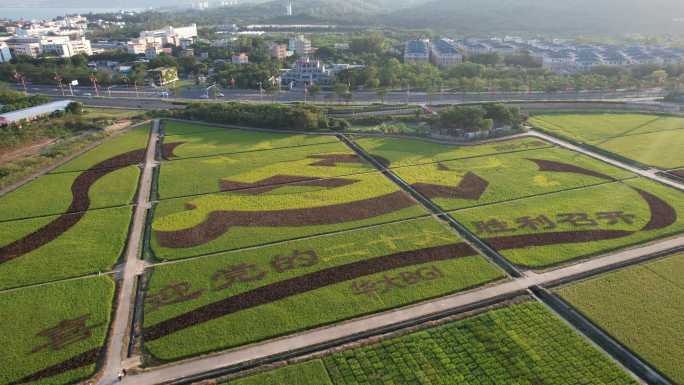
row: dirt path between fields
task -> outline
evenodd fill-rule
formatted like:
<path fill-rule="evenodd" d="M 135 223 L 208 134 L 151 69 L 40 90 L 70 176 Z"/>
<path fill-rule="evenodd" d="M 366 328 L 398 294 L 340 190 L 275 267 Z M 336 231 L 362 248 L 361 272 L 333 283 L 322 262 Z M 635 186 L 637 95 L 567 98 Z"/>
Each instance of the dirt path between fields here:
<path fill-rule="evenodd" d="M 16 149 L 5 152 L 0 153 L 0 166 L 8 162 L 25 157 L 33 155 L 39 154 L 42 149 L 56 142 L 56 139 L 45 139 Z"/>

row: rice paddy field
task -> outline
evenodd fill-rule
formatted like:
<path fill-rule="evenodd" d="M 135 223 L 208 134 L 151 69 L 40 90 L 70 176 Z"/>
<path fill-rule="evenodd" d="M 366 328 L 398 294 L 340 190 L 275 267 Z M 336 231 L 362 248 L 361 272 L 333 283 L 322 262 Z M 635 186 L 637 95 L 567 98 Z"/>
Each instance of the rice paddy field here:
<path fill-rule="evenodd" d="M 164 121 L 142 254 L 146 264 L 134 326 L 141 334 L 139 347 L 146 368 L 254 344 L 448 296 L 508 282 L 512 278 L 463 240 L 446 222 L 419 203 L 425 197 L 522 270 L 551 268 L 640 244 L 684 233 L 684 192 L 536 138 L 524 137 L 466 146 L 438 144 L 422 140 L 353 136 L 361 151 L 332 135 L 253 131 L 176 121 Z M 141 127 L 124 133 L 0 198 L 0 308 L 0 339 L 10 347 L 0 355 L 0 385 L 38 384 L 67 385 L 93 375 L 109 326 L 116 284 L 110 275 L 125 249 L 150 127 Z M 408 334 L 369 341 L 307 361 L 227 382 L 232 385 L 471 384 L 637 384 L 631 376 L 538 301 L 512 299 Z M 560 288 L 557 293 L 618 340 L 676 382 L 683 381 L 677 358 L 682 355 L 677 333 L 683 326 L 680 305 L 682 254 L 603 275 Z M 596 127 L 583 135 L 608 147 L 612 140 L 684 133 L 678 119 L 660 116 L 596 115 Z M 580 129 L 588 122 L 577 116 L 560 119 L 548 127 Z M 407 187 L 387 176 L 391 171 L 422 196 L 414 200 Z M 670 161 L 669 148 L 653 159 Z M 616 123 L 625 127 L 616 137 L 610 136 Z M 384 165 L 377 170 L 366 153 Z M 625 147 L 638 148 L 639 139 Z"/>
<path fill-rule="evenodd" d="M 186 122 L 164 121 L 163 130 L 165 137 L 165 143 L 177 143 L 174 153 L 175 158 L 185 158 L 218 155 L 224 155 L 245 152 L 269 150 L 280 148 L 287 148 L 338 142 L 337 138 L 332 135 L 295 135 L 283 133 L 259 132 L 225 128 Z"/>
<path fill-rule="evenodd" d="M 431 217 L 296 241 L 267 247 L 224 254 L 156 267 L 152 273 L 145 301 L 144 331 L 145 347 L 156 359 L 167 361 L 211 351 L 234 347 L 440 296 L 465 290 L 504 278 L 502 272 L 479 255 L 446 226 Z M 180 289 L 177 303 L 164 296 Z"/>
<path fill-rule="evenodd" d="M 361 137 L 355 138 L 355 142 L 370 154 L 378 159 L 389 167 L 409 166 L 436 162 L 512 152 L 551 147 L 550 143 L 534 138 L 504 140 L 488 144 L 472 146 L 461 146 L 441 144 L 415 139 L 407 139 L 372 137 Z"/>
<path fill-rule="evenodd" d="M 53 385 L 72 384 L 89 377 L 94 374 L 97 361 L 106 338 L 109 327 L 115 290 L 114 281 L 107 277 L 89 279 L 59 283 L 9 292 L 0 293 L 0 306 L 3 310 L 0 319 L 0 339 L 4 347 L 0 352 L 0 384 L 16 384 L 23 383 Z"/>
<path fill-rule="evenodd" d="M 658 115 L 618 113 L 586 113 L 582 114 L 570 113 L 537 114 L 530 119 L 531 124 L 550 133 L 569 138 L 575 141 L 589 144 L 640 163 L 667 170 L 684 166 L 684 154 L 681 150 L 684 146 L 684 118 Z"/>
<path fill-rule="evenodd" d="M 156 205 L 152 227 L 151 253 L 159 260 L 176 259 L 260 245 L 269 243 L 408 219 L 427 215 L 426 211 L 399 187 L 378 173 L 354 175 L 350 177 L 308 181 L 273 186 L 257 187 L 229 192 L 165 200 Z"/>
<path fill-rule="evenodd" d="M 323 179 L 374 171 L 373 167 L 360 159 L 345 145 L 339 141 L 334 143 L 278 149 L 267 151 L 255 151 L 224 155 L 166 161 L 160 166 L 159 193 L 161 199 L 243 189 L 319 179 Z"/>
<path fill-rule="evenodd" d="M 330 383 L 334 385 L 369 384 L 542 384 L 638 384 L 614 363 L 573 332 L 569 327 L 538 303 L 523 303 L 488 311 L 472 317 L 361 347 L 330 354 L 322 358 L 227 382 L 231 385 L 291 383 L 276 381 L 279 376 L 290 379 L 296 384 L 308 385 Z"/>
<path fill-rule="evenodd" d="M 684 254 L 678 254 L 673 256 L 606 274 L 557 289 L 558 294 L 613 337 L 645 360 L 676 384 L 684 384 L 684 369 L 680 358 L 684 356 L 684 337 L 680 331 L 684 329 Z"/>
<path fill-rule="evenodd" d="M 0 197 L 0 289 L 13 288 L 110 271 L 119 259 L 124 249 L 133 209 L 132 203 L 137 190 L 140 170 L 135 164 L 141 161 L 146 149 L 150 126 L 143 126 L 123 133 L 59 167 L 53 172 L 39 177 L 15 190 Z"/>
<path fill-rule="evenodd" d="M 543 196 L 451 212 L 452 216 L 465 225 L 475 234 L 500 252 L 505 258 L 520 266 L 530 268 L 544 268 L 684 232 L 684 199 L 682 192 L 644 179 L 632 179 L 577 190 L 563 191 Z"/>

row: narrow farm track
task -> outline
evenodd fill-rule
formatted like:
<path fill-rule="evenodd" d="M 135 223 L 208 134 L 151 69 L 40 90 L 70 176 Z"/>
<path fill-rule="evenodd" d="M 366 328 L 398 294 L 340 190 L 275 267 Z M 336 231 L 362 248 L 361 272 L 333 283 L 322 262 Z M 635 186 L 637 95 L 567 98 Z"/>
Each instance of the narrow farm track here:
<path fill-rule="evenodd" d="M 543 273 L 526 273 L 524 277 L 512 280 L 501 284 L 450 296 L 378 314 L 308 331 L 226 352 L 150 369 L 139 374 L 125 377 L 121 385 L 147 385 L 171 382 L 213 371 L 222 368 L 229 368 L 260 361 L 267 363 L 269 357 L 282 355 L 308 349 L 315 351 L 317 346 L 355 338 L 364 334 L 370 336 L 383 333 L 394 325 L 399 325 L 455 312 L 482 303 L 500 298 L 506 298 L 524 293 L 527 289 L 580 279 L 597 272 L 604 272 L 633 262 L 639 262 L 649 259 L 649 256 L 660 257 L 664 253 L 674 252 L 684 247 L 684 235 L 645 246 L 610 254 L 567 267 Z"/>
<path fill-rule="evenodd" d="M 139 182 L 138 199 L 134 214 L 123 266 L 121 273 L 116 310 L 112 322 L 104 364 L 98 384 L 106 385 L 115 383 L 124 361 L 130 329 L 130 322 L 134 308 L 136 276 L 142 272 L 143 261 L 139 259 L 141 243 L 144 230 L 146 214 L 149 206 L 149 200 L 152 183 L 152 176 L 155 165 L 155 157 L 159 128 L 159 120 L 154 120 L 145 156 L 143 171 Z"/>

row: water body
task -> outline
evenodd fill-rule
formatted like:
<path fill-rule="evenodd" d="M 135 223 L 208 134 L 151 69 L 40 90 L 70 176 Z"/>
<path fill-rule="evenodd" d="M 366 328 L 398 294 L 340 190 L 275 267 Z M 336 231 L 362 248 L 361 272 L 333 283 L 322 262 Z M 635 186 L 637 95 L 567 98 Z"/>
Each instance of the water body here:
<path fill-rule="evenodd" d="M 74 14 L 79 14 L 86 15 L 89 13 L 107 13 L 120 11 L 120 9 L 111 8 L 55 8 L 33 7 L 6 7 L 0 6 L 0 19 L 7 18 L 14 20 L 22 19 L 29 20 L 50 20 L 56 17 Z"/>

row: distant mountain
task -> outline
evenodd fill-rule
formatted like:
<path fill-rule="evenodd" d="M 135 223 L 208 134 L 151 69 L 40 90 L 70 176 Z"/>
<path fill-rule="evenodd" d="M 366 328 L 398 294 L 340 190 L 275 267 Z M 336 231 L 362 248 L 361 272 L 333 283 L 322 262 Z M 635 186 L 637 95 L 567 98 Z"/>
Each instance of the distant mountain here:
<path fill-rule="evenodd" d="M 446 29 L 471 33 L 519 32 L 585 34 L 600 33 L 643 33 L 684 32 L 684 1 L 680 0 L 434 0 L 424 4 L 393 12 L 383 19 L 386 24 L 414 28 L 425 28 Z"/>

